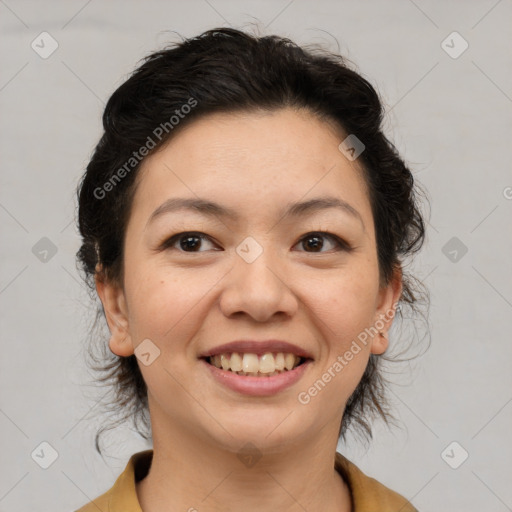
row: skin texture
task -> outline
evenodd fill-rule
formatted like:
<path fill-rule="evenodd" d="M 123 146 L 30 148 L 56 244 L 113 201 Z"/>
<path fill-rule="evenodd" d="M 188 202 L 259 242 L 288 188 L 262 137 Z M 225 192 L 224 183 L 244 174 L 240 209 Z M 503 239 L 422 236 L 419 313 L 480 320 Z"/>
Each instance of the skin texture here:
<path fill-rule="evenodd" d="M 377 334 L 306 406 L 296 398 L 326 372 L 359 334 L 385 315 L 383 332 L 390 328 L 389 316 L 401 293 L 401 277 L 398 272 L 388 285 L 380 287 L 374 224 L 367 189 L 357 162 L 350 162 L 337 148 L 345 136 L 338 128 L 306 111 L 284 109 L 276 111 L 208 115 L 186 126 L 168 144 L 143 162 L 125 236 L 124 277 L 120 286 L 97 278 L 97 291 L 103 303 L 111 335 L 109 347 L 118 356 L 130 356 L 142 341 L 149 338 L 160 350 L 160 355 L 149 367 L 138 362 L 147 385 L 155 455 L 149 475 L 136 486 L 144 512 L 197 509 L 202 511 L 233 510 L 350 510 L 349 490 L 333 467 L 339 427 L 346 402 L 359 382 L 371 353 L 382 354 L 389 341 Z M 208 349 L 236 339 L 277 339 L 287 340 L 308 350 L 314 359 L 303 376 L 294 386 L 272 396 L 250 397 L 235 392 L 217 383 L 197 355 Z M 163 214 L 148 223 L 151 213 L 170 197 L 205 198 L 237 211 L 239 220 L 205 216 L 189 210 Z M 281 213 L 287 204 L 330 195 L 348 202 L 359 213 L 360 219 L 339 209 L 332 208 L 285 219 Z M 189 253 L 176 241 L 172 247 L 161 248 L 162 242 L 174 235 L 189 230 L 206 234 Z M 255 239 L 264 251 L 253 263 L 247 263 L 235 250 L 248 235 Z M 338 247 L 335 241 L 326 236 L 318 249 L 306 234 L 321 231 L 330 232 L 350 244 L 351 252 Z M 250 441 L 262 457 L 249 468 L 236 455 Z"/>

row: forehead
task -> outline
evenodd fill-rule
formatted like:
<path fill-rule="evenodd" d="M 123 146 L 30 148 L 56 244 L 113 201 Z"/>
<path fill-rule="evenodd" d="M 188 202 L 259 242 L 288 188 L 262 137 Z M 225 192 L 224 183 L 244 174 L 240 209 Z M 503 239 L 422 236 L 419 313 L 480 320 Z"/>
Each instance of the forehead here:
<path fill-rule="evenodd" d="M 171 196 L 207 197 L 234 207 L 287 202 L 326 194 L 338 196 L 351 204 L 363 215 L 371 215 L 366 186 L 361 169 L 357 163 L 349 161 L 337 147 L 346 136 L 337 125 L 322 120 L 308 112 L 288 109 L 269 112 L 246 112 L 209 114 L 188 124 L 163 147 L 143 161 L 137 180 L 134 207 L 150 215 L 149 208 L 155 208 Z"/>

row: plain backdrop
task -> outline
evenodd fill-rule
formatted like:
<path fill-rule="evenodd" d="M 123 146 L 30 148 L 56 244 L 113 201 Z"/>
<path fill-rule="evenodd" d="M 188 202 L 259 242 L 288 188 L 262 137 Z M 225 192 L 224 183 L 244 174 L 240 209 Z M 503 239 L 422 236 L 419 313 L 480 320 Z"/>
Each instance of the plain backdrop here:
<path fill-rule="evenodd" d="M 431 211 L 425 248 L 412 268 L 431 290 L 431 346 L 425 355 L 400 368 L 390 395 L 400 426 L 390 431 L 378 422 L 373 442 L 367 447 L 352 437 L 338 448 L 364 471 L 407 497 L 422 512 L 512 511 L 511 461 L 512 385 L 512 308 L 511 231 L 512 49 L 510 33 L 511 0 L 459 1 L 234 1 L 221 0 L 159 1 L 46 1 L 0 0 L 0 20 L 2 35 L 0 74 L 1 177 L 0 202 L 1 247 L 0 296 L 1 317 L 0 404 L 0 511 L 18 512 L 38 510 L 70 512 L 110 488 L 131 454 L 149 446 L 126 426 L 109 435 L 108 455 L 103 460 L 93 449 L 94 432 L 105 419 L 100 415 L 102 390 L 95 388 L 83 357 L 92 310 L 73 260 L 80 243 L 75 226 L 75 187 L 101 134 L 101 116 L 106 100 L 147 53 L 179 38 L 173 31 L 187 37 L 221 25 L 249 29 L 256 23 L 264 32 L 287 36 L 301 44 L 319 43 L 350 58 L 381 94 L 387 107 L 386 131 L 430 195 Z M 40 467 L 57 457 L 47 469 Z"/>

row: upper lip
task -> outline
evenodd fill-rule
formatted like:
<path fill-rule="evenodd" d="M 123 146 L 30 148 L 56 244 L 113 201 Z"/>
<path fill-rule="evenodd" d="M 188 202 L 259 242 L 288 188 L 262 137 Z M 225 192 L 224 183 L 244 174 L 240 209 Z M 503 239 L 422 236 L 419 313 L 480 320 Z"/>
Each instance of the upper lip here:
<path fill-rule="evenodd" d="M 296 345 L 285 341 L 272 339 L 273 340 L 263 340 L 259 341 L 251 340 L 239 340 L 223 344 L 210 349 L 200 354 L 199 358 L 204 358 L 221 354 L 230 353 L 253 353 L 258 355 L 262 355 L 266 353 L 291 353 L 304 358 L 313 359 L 312 355 L 307 350 Z"/>

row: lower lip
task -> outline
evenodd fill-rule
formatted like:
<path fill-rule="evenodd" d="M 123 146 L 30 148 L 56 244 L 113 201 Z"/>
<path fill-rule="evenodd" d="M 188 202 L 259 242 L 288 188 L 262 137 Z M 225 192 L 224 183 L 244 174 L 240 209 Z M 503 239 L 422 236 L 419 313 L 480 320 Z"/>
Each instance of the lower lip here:
<path fill-rule="evenodd" d="M 298 366 L 294 370 L 285 371 L 277 375 L 269 377 L 259 377 L 238 375 L 237 373 L 220 369 L 209 363 L 203 359 L 202 361 L 208 368 L 212 375 L 218 382 L 235 391 L 250 396 L 269 396 L 280 392 L 296 383 L 303 375 L 311 361 L 309 360 Z"/>

